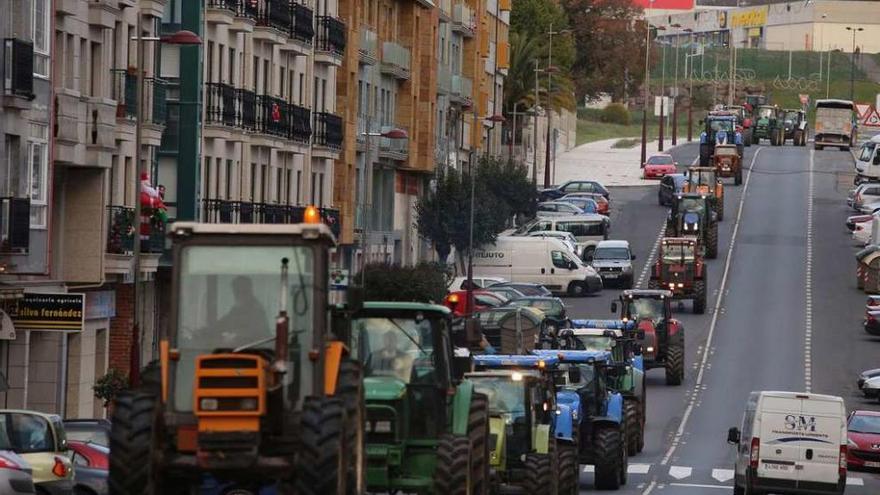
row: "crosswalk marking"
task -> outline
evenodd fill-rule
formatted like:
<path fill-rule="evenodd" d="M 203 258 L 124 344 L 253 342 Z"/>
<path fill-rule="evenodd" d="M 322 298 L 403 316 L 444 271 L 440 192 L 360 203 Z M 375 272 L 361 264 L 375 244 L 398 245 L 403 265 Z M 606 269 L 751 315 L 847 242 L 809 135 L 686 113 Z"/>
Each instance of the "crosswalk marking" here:
<path fill-rule="evenodd" d="M 722 483 L 733 479 L 735 474 L 734 470 L 726 469 L 712 469 L 712 478 Z"/>
<path fill-rule="evenodd" d="M 861 478 L 855 478 L 847 477 L 847 481 L 846 483 L 847 485 L 858 486 L 864 486 L 864 480 Z"/>
<path fill-rule="evenodd" d="M 676 479 L 683 479 L 689 477 L 692 473 L 692 467 L 674 466 L 669 467 L 669 475 Z"/>
<path fill-rule="evenodd" d="M 628 469 L 628 474 L 647 474 L 651 468 L 651 464 L 629 464 Z"/>

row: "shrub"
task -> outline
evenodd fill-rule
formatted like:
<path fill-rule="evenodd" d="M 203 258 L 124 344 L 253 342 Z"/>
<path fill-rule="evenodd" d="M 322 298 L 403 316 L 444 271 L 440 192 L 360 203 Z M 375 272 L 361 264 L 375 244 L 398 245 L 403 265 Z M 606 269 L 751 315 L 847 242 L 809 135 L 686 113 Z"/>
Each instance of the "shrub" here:
<path fill-rule="evenodd" d="M 106 374 L 97 379 L 93 388 L 95 397 L 103 401 L 104 408 L 108 406 L 120 392 L 128 388 L 128 377 L 121 371 L 111 367 Z"/>
<path fill-rule="evenodd" d="M 446 293 L 447 287 L 448 275 L 446 266 L 438 263 L 421 263 L 415 266 L 404 266 L 381 263 L 372 263 L 365 267 L 365 287 L 364 300 L 369 301 L 393 301 L 441 303 Z"/>
<path fill-rule="evenodd" d="M 621 103 L 611 103 L 603 109 L 600 118 L 602 122 L 623 125 L 630 125 L 630 115 L 628 110 Z"/>

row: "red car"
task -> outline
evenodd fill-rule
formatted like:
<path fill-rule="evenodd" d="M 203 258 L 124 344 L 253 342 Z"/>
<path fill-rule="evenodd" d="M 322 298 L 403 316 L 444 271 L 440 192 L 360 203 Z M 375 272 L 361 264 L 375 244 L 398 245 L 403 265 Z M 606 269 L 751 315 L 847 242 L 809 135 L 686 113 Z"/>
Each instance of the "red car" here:
<path fill-rule="evenodd" d="M 851 413 L 848 419 L 848 439 L 847 464 L 850 469 L 859 468 L 880 469 L 880 411 L 856 410 Z"/>
<path fill-rule="evenodd" d="M 507 301 L 497 294 L 486 290 L 474 290 L 474 311 L 479 311 L 485 309 L 502 306 Z M 452 311 L 455 316 L 465 316 L 467 308 L 467 290 L 452 291 L 447 295 L 444 301 L 444 305 L 448 307 Z"/>
<path fill-rule="evenodd" d="M 667 154 L 657 154 L 650 157 L 643 165 L 643 179 L 658 179 L 668 174 L 673 174 L 677 172 L 676 168 L 677 164 L 671 155 Z"/>

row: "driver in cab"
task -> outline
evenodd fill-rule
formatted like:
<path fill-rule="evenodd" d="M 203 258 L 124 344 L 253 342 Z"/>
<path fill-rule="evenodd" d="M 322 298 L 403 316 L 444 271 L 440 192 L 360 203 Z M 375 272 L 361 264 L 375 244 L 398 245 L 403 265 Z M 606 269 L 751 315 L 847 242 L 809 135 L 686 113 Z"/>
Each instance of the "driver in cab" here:
<path fill-rule="evenodd" d="M 237 340 L 236 336 L 246 333 L 255 338 L 268 338 L 274 336 L 274 329 L 270 326 L 265 309 L 254 294 L 252 279 L 245 276 L 237 276 L 232 280 L 231 287 L 234 299 L 234 303 L 228 310 L 212 327 L 222 338 L 223 342 L 232 342 Z M 256 330 L 252 334 L 249 330 Z"/>
<path fill-rule="evenodd" d="M 394 376 L 403 381 L 409 381 L 410 377 L 410 370 L 412 366 L 413 360 L 411 356 L 402 350 L 398 348 L 398 338 L 395 330 L 389 330 L 383 334 L 383 347 L 371 355 L 371 366 L 373 370 L 381 374 Z"/>

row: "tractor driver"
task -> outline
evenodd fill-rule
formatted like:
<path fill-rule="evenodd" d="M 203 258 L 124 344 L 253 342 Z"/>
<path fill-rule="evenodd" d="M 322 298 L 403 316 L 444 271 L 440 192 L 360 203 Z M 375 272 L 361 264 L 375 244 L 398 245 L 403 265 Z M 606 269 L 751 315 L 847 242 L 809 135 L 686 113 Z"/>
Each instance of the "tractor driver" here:
<path fill-rule="evenodd" d="M 409 381 L 410 377 L 409 369 L 413 361 L 407 353 L 398 348 L 398 338 L 395 330 L 389 330 L 383 334 L 383 348 L 371 355 L 371 368 L 375 371 L 380 371 L 396 376 L 404 381 Z"/>
<path fill-rule="evenodd" d="M 234 302 L 225 315 L 219 319 L 213 327 L 215 331 L 221 334 L 225 343 L 235 339 L 235 344 L 243 344 L 264 337 L 268 338 L 274 336 L 274 330 L 270 325 L 264 308 L 254 294 L 252 279 L 246 276 L 237 276 L 232 281 L 231 286 Z M 239 343 L 236 336 L 248 332 L 247 337 Z"/>

